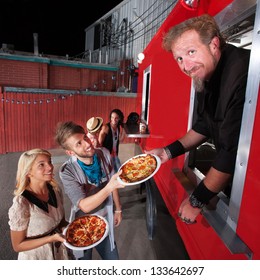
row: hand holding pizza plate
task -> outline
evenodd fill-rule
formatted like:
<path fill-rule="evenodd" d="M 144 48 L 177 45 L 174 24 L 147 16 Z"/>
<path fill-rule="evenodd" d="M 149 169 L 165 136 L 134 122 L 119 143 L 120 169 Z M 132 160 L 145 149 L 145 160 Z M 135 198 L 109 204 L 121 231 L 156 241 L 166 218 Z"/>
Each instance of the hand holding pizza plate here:
<path fill-rule="evenodd" d="M 70 249 L 75 250 L 86 250 L 94 247 L 101 243 L 105 239 L 108 234 L 109 230 L 109 226 L 107 220 L 103 217 L 99 215 L 94 214 L 92 215 L 87 215 L 77 218 L 73 221 L 64 229 L 63 233 L 66 238 L 64 245 Z"/>
<path fill-rule="evenodd" d="M 128 160 L 123 164 L 121 166 L 118 171 L 122 170 L 122 171 L 121 175 L 117 178 L 120 183 L 120 184 L 130 186 L 139 184 L 148 180 L 156 174 L 159 169 L 161 164 L 161 160 L 160 159 L 157 155 L 151 154 L 140 154 L 133 157 Z"/>

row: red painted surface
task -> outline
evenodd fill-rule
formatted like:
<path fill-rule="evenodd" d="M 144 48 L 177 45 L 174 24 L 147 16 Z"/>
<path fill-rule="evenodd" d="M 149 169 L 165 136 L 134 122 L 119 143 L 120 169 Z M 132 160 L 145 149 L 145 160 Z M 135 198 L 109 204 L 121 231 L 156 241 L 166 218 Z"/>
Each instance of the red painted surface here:
<path fill-rule="evenodd" d="M 181 72 L 173 59 L 171 54 L 163 50 L 161 46 L 163 34 L 172 26 L 177 24 L 182 21 L 191 17 L 206 13 L 214 15 L 218 13 L 233 1 L 215 1 L 201 0 L 200 7 L 197 12 L 185 10 L 179 2 L 170 14 L 153 39 L 144 51 L 145 58 L 139 66 L 138 94 L 137 109 L 141 111 L 141 97 L 143 82 L 143 73 L 146 68 L 151 65 L 151 86 L 150 91 L 149 126 L 151 134 L 150 138 L 141 141 L 141 145 L 143 149 L 151 149 L 157 147 L 163 147 L 186 133 L 188 125 L 188 119 L 190 95 L 191 86 L 190 79 Z M 173 169 L 182 170 L 184 163 L 184 155 L 168 162 L 162 165 L 159 171 L 155 176 L 156 183 L 171 214 L 176 220 L 178 230 L 182 238 L 191 259 L 206 259 L 210 260 L 219 259 L 248 259 L 244 254 L 232 254 L 202 215 L 200 215 L 196 224 L 188 226 L 180 221 L 177 217 L 178 208 L 186 193 L 178 179 L 174 176 Z M 260 134 L 257 130 L 258 124 L 260 117 L 258 112 L 255 128 L 246 181 L 237 232 L 240 237 L 249 247 L 252 251 L 255 259 L 260 259 L 260 244 L 257 239 L 260 235 L 260 224 L 254 221 L 259 221 L 260 206 L 259 201 L 260 193 L 258 173 L 260 161 L 259 156 L 259 148 Z"/>
<path fill-rule="evenodd" d="M 260 180 L 259 173 L 260 159 L 259 157 L 260 149 L 259 145 L 260 141 L 260 104 L 258 99 L 255 118 L 253 134 L 251 144 L 246 177 L 239 218 L 237 230 L 238 235 L 239 235 L 254 253 L 254 259 L 260 259 L 260 244 L 259 240 L 260 232 L 260 224 L 259 220 L 260 206 Z M 260 90 L 259 88 L 258 96 L 259 96 Z"/>
<path fill-rule="evenodd" d="M 88 119 L 93 116 L 99 116 L 103 118 L 104 122 L 108 122 L 110 111 L 115 108 L 119 108 L 124 114 L 126 119 L 130 112 L 134 111 L 136 107 L 136 98 L 109 96 L 95 96 L 78 94 L 66 97 L 62 100 L 61 95 L 54 94 L 12 93 L 8 92 L 1 95 L 9 102 L 1 102 L 0 108 L 1 120 L 1 138 L 0 153 L 16 152 L 38 147 L 49 149 L 57 147 L 53 140 L 55 128 L 58 122 L 72 120 L 80 124 L 84 127 Z M 127 140 L 124 140 L 131 143 L 131 139 Z M 11 100 L 15 100 L 14 104 Z M 19 99 L 19 104 L 16 103 Z"/>

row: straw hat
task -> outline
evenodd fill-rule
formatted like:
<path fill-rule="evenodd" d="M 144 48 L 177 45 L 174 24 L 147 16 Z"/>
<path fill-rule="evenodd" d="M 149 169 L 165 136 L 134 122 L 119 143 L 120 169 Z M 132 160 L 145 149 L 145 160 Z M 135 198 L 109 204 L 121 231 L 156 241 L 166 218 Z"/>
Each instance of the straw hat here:
<path fill-rule="evenodd" d="M 100 117 L 94 117 L 90 118 L 87 122 L 86 125 L 88 132 L 92 133 L 98 131 L 100 127 L 101 127 L 103 123 L 103 119 Z"/>

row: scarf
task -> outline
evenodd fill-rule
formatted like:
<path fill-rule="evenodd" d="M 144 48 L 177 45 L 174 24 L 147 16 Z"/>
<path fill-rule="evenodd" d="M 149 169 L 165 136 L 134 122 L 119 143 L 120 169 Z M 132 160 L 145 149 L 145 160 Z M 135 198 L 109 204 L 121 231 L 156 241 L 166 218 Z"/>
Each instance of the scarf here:
<path fill-rule="evenodd" d="M 91 165 L 87 165 L 78 159 L 77 160 L 78 163 L 82 169 L 87 178 L 90 183 L 96 185 L 94 186 L 99 186 L 102 175 L 100 163 L 96 154 L 93 157 L 93 162 Z"/>

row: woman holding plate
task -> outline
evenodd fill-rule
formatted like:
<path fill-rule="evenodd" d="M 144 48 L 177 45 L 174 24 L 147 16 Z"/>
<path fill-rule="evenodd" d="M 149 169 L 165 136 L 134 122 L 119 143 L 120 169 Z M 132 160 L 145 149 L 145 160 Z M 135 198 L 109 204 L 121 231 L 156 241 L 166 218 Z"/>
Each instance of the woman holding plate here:
<path fill-rule="evenodd" d="M 9 223 L 11 231 L 11 239 L 13 248 L 18 254 L 18 260 L 52 260 L 57 259 L 62 260 L 71 259 L 69 250 L 62 244 L 65 240 L 61 233 L 63 229 L 67 224 L 65 220 L 65 214 L 63 204 L 63 196 L 61 190 L 53 177 L 53 165 L 51 161 L 51 155 L 48 151 L 41 149 L 33 149 L 22 154 L 18 162 L 18 167 L 16 179 L 16 188 L 14 192 L 15 196 L 13 200 L 13 204 L 9 210 Z"/>

